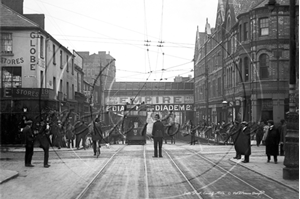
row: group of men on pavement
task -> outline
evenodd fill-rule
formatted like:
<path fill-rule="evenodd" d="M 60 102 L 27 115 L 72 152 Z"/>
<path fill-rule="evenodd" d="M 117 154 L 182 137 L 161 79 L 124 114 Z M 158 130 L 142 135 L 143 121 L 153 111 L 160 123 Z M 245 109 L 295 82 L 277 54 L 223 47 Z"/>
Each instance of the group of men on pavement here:
<path fill-rule="evenodd" d="M 49 124 L 46 123 L 42 121 L 41 122 L 36 124 L 35 128 L 32 128 L 33 122 L 30 120 L 26 120 L 24 121 L 25 127 L 20 130 L 24 133 L 25 137 L 25 167 L 34 167 L 34 166 L 31 162 L 34 151 L 34 147 L 35 141 L 39 141 L 39 146 L 43 149 L 44 153 L 44 167 L 49 169 L 50 165 L 48 163 L 49 156 L 50 140 L 49 138 L 50 130 Z"/>
<path fill-rule="evenodd" d="M 248 127 L 248 122 L 244 121 L 239 125 L 239 121 L 235 121 L 235 127 L 230 134 L 231 139 L 232 138 L 236 152 L 234 159 L 241 159 L 241 156 L 244 155 L 243 163 L 247 163 L 250 161 L 251 149 L 251 135 L 256 134 L 257 146 L 260 146 L 261 141 L 266 146 L 266 150 L 267 162 L 270 162 L 272 155 L 274 158 L 274 163 L 277 164 L 277 157 L 279 154 L 282 155 L 284 154 L 284 141 L 286 133 L 286 128 L 284 119 L 281 121 L 281 125 L 278 127 L 275 126 L 273 120 L 267 120 L 267 126 L 263 126 L 263 124 L 257 126 L 259 127 L 253 129 Z M 278 151 L 280 147 L 280 152 Z"/>
<path fill-rule="evenodd" d="M 35 167 L 31 162 L 34 151 L 34 147 L 36 144 L 43 149 L 44 153 L 44 167 L 49 169 L 50 165 L 48 164 L 49 154 L 49 150 L 50 146 L 56 145 L 59 150 L 62 146 L 62 142 L 65 135 L 67 147 L 74 147 L 74 128 L 70 121 L 67 121 L 65 126 L 63 126 L 60 120 L 50 123 L 48 119 L 46 121 L 42 120 L 34 124 L 33 121 L 28 119 L 24 116 L 21 122 L 20 127 L 20 132 L 24 135 L 25 141 L 25 167 Z"/>

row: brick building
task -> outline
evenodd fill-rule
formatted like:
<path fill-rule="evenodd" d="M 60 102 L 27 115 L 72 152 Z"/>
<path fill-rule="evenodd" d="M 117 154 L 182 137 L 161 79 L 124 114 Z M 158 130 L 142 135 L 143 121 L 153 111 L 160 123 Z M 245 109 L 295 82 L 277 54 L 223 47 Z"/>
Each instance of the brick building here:
<path fill-rule="evenodd" d="M 197 29 L 195 48 L 194 66 L 195 76 L 195 102 L 196 114 L 198 119 L 206 119 L 210 122 L 231 121 L 236 119 L 256 122 L 263 120 L 273 119 L 276 123 L 285 118 L 285 114 L 288 110 L 289 53 L 289 0 L 276 1 L 279 3 L 273 6 L 268 6 L 268 0 L 221 0 L 218 5 L 215 29 L 211 28 L 207 21 L 205 32 L 200 32 Z M 299 53 L 297 44 L 297 55 Z"/>

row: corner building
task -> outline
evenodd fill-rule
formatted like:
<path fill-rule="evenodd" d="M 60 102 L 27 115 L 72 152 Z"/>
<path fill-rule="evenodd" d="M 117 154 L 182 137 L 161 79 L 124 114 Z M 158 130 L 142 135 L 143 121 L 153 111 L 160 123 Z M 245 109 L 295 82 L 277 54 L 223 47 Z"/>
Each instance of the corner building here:
<path fill-rule="evenodd" d="M 206 23 L 206 27 L 204 33 L 197 30 L 196 37 L 194 61 L 195 81 L 195 106 L 198 119 L 208 118 L 208 122 L 216 123 L 224 120 L 227 122 L 235 119 L 256 122 L 272 119 L 275 123 L 279 123 L 281 119 L 285 119 L 288 108 L 289 74 L 289 0 L 280 0 L 273 6 L 268 5 L 268 0 L 220 0 L 218 4 L 216 22 L 215 28 L 210 28 L 210 24 Z M 299 67 L 297 67 L 297 83 L 299 78 Z M 297 57 L 299 57 L 299 45 L 297 44 Z M 298 58 L 295 63 L 299 66 Z M 298 5 L 296 14 L 298 15 Z"/>

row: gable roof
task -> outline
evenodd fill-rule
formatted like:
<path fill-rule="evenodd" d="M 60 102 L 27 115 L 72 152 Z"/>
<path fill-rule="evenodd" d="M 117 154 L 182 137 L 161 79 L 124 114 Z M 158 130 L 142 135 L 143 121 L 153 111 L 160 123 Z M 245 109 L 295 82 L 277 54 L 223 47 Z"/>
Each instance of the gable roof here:
<path fill-rule="evenodd" d="M 0 6 L 0 26 L 1 28 L 6 27 L 15 27 L 13 28 L 19 27 L 26 28 L 40 28 L 38 24 L 37 24 L 20 14 L 6 6 L 1 3 Z"/>
<path fill-rule="evenodd" d="M 246 13 L 248 12 L 259 4 L 260 4 L 264 1 L 267 1 L 265 0 L 229 0 L 228 3 L 229 4 L 233 7 L 235 16 L 236 18 L 241 14 Z"/>

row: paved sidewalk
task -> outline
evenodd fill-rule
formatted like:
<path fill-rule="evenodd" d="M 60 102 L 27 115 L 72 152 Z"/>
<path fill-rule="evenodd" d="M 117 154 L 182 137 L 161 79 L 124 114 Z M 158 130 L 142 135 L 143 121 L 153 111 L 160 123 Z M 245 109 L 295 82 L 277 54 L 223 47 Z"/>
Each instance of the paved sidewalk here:
<path fill-rule="evenodd" d="M 0 168 L 0 184 L 4 183 L 5 182 L 18 176 L 19 174 L 18 172 L 13 170 L 5 169 Z M 7 151 L 14 152 L 21 152 L 25 154 L 25 147 L 7 147 L 1 146 L 0 149 L 1 152 L 9 152 Z M 65 151 L 77 150 L 76 149 L 64 148 L 59 149 L 56 147 L 52 148 L 51 149 L 50 147 L 49 152 L 56 150 L 60 150 Z M 43 149 L 38 147 L 35 147 L 34 150 L 36 152 L 43 151 Z M 0 155 L 0 159 L 4 159 L 1 157 Z"/>
<path fill-rule="evenodd" d="M 242 159 L 238 160 L 231 158 L 230 161 L 235 162 L 240 165 L 248 169 L 264 176 L 281 184 L 295 190 L 299 192 L 299 180 L 287 180 L 283 179 L 283 168 L 286 168 L 283 164 L 284 160 L 284 156 L 278 156 L 278 163 L 276 164 L 274 163 L 273 158 L 271 156 L 271 160 L 268 164 L 267 161 L 267 157 L 265 156 L 257 156 L 251 155 L 250 158 L 250 162 L 248 163 L 242 163 L 243 157 L 242 155 Z"/>

